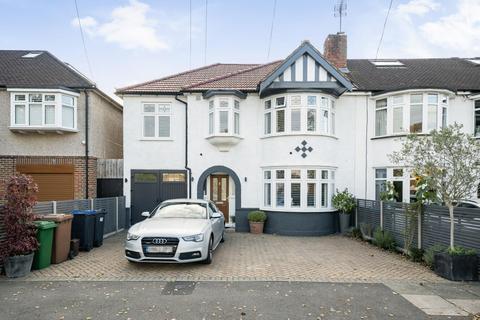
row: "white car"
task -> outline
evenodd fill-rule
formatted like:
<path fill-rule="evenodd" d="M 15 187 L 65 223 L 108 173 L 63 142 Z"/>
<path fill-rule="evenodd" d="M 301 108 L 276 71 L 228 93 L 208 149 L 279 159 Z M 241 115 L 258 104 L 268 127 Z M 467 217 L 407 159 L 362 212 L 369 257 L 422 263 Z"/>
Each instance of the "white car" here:
<path fill-rule="evenodd" d="M 143 212 L 142 216 L 148 217 L 145 220 L 134 225 L 128 230 L 125 246 L 125 257 L 131 262 L 174 262 L 181 263 L 202 261 L 207 264 L 211 264 L 213 257 L 213 252 L 224 239 L 224 226 L 225 222 L 223 213 L 211 202 L 204 200 L 176 199 L 163 202 L 151 212 Z"/>

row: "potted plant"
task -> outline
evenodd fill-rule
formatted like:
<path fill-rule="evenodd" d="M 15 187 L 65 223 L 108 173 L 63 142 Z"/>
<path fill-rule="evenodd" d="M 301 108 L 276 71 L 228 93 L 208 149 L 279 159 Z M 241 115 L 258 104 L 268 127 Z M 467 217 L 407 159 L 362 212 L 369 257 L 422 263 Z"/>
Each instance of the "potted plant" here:
<path fill-rule="evenodd" d="M 477 270 L 478 261 L 472 251 L 459 248 L 455 246 L 454 235 L 455 222 L 454 209 L 458 204 L 460 200 L 470 198 L 473 192 L 472 187 L 478 184 L 480 177 L 480 163 L 477 158 L 480 153 L 480 142 L 471 135 L 463 132 L 461 125 L 456 123 L 440 130 L 432 130 L 429 135 L 422 136 L 411 134 L 407 136 L 400 151 L 394 153 L 389 156 L 392 162 L 409 168 L 418 175 L 427 177 L 426 182 L 428 189 L 434 191 L 439 200 L 448 208 L 450 221 L 450 245 L 447 251 L 436 253 L 434 257 L 434 269 L 437 274 L 450 280 L 473 280 L 478 278 L 476 273 L 472 275 L 472 270 Z"/>
<path fill-rule="evenodd" d="M 348 192 L 348 189 L 343 190 L 345 191 L 340 192 L 337 190 L 336 194 L 332 198 L 332 203 L 335 208 L 339 211 L 340 229 L 340 233 L 345 233 L 349 229 L 350 225 L 350 218 L 351 220 L 350 214 L 356 205 L 355 199 L 353 195 Z"/>
<path fill-rule="evenodd" d="M 250 227 L 250 232 L 253 234 L 259 234 L 263 233 L 264 225 L 265 221 L 267 220 L 267 216 L 265 212 L 257 210 L 256 211 L 252 211 L 248 213 L 248 219 Z"/>
<path fill-rule="evenodd" d="M 2 259 L 4 264 L 4 269 L 7 276 L 13 278 L 25 276 L 29 273 L 33 262 L 34 252 L 38 247 L 36 235 L 36 226 L 32 223 L 34 216 L 32 209 L 36 202 L 36 195 L 38 188 L 30 176 L 22 175 L 17 175 L 10 178 L 6 187 L 5 203 L 3 209 L 3 220 L 5 228 L 6 238 L 6 243 L 0 250 L 0 259 Z"/>

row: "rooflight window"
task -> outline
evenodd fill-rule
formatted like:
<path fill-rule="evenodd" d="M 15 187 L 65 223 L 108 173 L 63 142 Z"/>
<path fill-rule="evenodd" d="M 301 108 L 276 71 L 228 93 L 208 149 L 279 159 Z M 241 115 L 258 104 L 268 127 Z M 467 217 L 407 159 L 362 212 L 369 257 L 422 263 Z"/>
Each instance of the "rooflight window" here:
<path fill-rule="evenodd" d="M 474 64 L 479 65 L 480 65 L 480 58 L 475 58 L 471 59 L 468 59 L 466 60 Z"/>
<path fill-rule="evenodd" d="M 22 58 L 35 58 L 43 53 L 41 52 L 30 52 L 30 53 L 23 55 Z"/>
<path fill-rule="evenodd" d="M 371 60 L 370 62 L 373 64 L 378 67 L 400 67 L 405 65 L 401 62 L 397 60 Z"/>

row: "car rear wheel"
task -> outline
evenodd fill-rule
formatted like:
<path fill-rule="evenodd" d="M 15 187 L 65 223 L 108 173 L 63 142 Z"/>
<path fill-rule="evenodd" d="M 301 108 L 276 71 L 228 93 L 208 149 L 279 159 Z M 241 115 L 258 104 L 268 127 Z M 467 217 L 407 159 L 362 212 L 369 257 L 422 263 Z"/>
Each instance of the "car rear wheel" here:
<path fill-rule="evenodd" d="M 203 261 L 204 264 L 211 264 L 213 260 L 213 239 L 214 238 L 210 237 L 208 248 L 207 255 L 206 259 L 204 260 Z"/>
<path fill-rule="evenodd" d="M 225 242 L 225 239 L 224 232 L 222 233 L 221 242 L 220 240 L 221 243 Z"/>

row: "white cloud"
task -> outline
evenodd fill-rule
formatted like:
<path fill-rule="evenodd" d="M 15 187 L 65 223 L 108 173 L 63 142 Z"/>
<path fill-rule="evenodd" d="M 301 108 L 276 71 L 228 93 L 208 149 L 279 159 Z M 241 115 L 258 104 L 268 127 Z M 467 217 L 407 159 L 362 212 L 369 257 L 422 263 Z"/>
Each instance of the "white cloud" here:
<path fill-rule="evenodd" d="M 125 49 L 146 49 L 152 51 L 168 49 L 169 45 L 157 35 L 156 28 L 158 21 L 146 16 L 150 11 L 149 5 L 136 0 L 130 0 L 128 5 L 118 7 L 114 8 L 111 14 L 110 20 L 104 23 L 99 23 L 93 18 L 88 16 L 80 19 L 83 27 L 88 34 L 102 37 L 105 41 L 116 44 Z M 78 20 L 75 24 L 75 18 L 71 24 L 78 27 Z"/>
<path fill-rule="evenodd" d="M 437 10 L 439 8 L 439 4 L 433 0 L 413 0 L 405 4 L 401 4 L 397 6 L 396 12 L 401 15 L 415 15 L 422 16 L 429 12 Z"/>
<path fill-rule="evenodd" d="M 423 36 L 430 44 L 449 50 L 454 50 L 458 52 L 472 51 L 480 53 L 480 2 L 477 0 L 460 0 L 458 3 L 458 11 L 452 14 L 442 17 L 437 21 L 427 22 L 420 27 Z"/>

